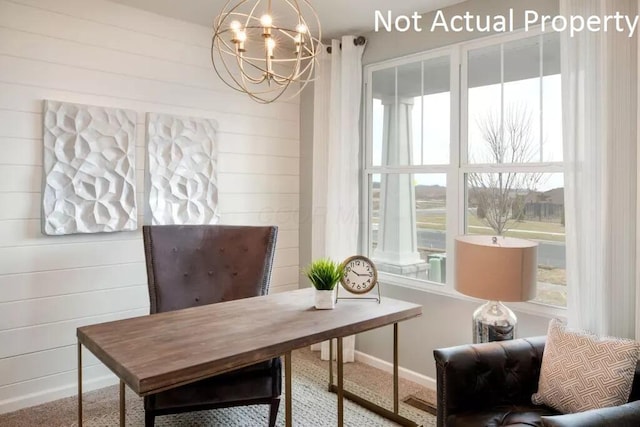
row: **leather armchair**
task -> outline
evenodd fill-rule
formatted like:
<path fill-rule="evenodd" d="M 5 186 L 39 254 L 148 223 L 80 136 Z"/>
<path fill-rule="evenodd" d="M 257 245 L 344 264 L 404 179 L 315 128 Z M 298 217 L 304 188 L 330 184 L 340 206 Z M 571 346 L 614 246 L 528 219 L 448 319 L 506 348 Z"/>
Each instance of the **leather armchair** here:
<path fill-rule="evenodd" d="M 267 294 L 269 285 L 278 227 L 258 227 L 215 225 L 190 225 L 180 226 L 168 225 L 164 226 L 143 226 L 143 233 L 151 314 Z M 269 426 L 275 425 L 281 394 L 282 370 L 280 357 L 210 378 L 145 397 L 144 402 L 146 427 L 154 427 L 155 416 L 233 406 L 264 404 L 270 405 Z"/>
<path fill-rule="evenodd" d="M 509 426 L 584 427 L 607 426 L 625 427 L 640 426 L 640 368 L 637 367 L 629 403 L 618 407 L 599 409 L 576 414 L 561 415 L 552 408 L 531 404 L 531 395 L 537 391 L 538 381 L 546 337 L 529 338 L 439 349 L 434 351 L 437 374 L 437 427 L 486 427 Z"/>

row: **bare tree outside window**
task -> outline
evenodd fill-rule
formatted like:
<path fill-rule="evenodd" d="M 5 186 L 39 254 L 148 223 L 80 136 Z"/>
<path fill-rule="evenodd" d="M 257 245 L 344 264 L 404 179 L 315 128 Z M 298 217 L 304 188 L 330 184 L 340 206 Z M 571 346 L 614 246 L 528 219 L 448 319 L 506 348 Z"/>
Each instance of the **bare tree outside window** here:
<path fill-rule="evenodd" d="M 497 235 L 503 235 L 514 223 L 522 218 L 525 198 L 537 189 L 544 175 L 539 173 L 496 172 L 498 173 L 468 173 L 470 201 L 476 205 L 476 216 L 494 230 Z M 475 153 L 471 153 L 474 163 L 495 164 L 525 164 L 534 160 L 539 154 L 539 148 L 533 134 L 531 113 L 526 106 L 513 105 L 505 109 L 503 117 L 499 113 L 491 112 L 477 120 L 477 125 L 482 137 L 482 148 Z"/>

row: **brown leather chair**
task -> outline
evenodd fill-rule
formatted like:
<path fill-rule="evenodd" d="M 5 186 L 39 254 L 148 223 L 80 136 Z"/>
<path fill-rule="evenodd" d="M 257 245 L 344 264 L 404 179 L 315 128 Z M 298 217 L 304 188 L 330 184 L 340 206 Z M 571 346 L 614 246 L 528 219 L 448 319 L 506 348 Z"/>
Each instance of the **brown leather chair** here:
<path fill-rule="evenodd" d="M 151 314 L 238 299 L 264 295 L 268 293 L 278 227 L 262 227 L 211 225 L 162 226 L 144 226 L 143 231 Z M 280 358 L 270 360 L 217 376 L 155 394 L 144 398 L 145 416 L 145 427 L 152 427 L 156 416 L 176 413 L 245 405 L 270 404 L 269 427 L 275 426 L 281 391 L 281 374 L 282 370 Z"/>
<path fill-rule="evenodd" d="M 640 362 L 636 369 L 629 403 L 619 406 L 563 415 L 548 406 L 531 404 L 531 395 L 537 391 L 543 353 L 546 340 L 544 336 L 470 345 L 466 345 L 434 350 L 437 372 L 437 427 L 481 427 L 518 426 L 547 427 L 640 427 Z"/>

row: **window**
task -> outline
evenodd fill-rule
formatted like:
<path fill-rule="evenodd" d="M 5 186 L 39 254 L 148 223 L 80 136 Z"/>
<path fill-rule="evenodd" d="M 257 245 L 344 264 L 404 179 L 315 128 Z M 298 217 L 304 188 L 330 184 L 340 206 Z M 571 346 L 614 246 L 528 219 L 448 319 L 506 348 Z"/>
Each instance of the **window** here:
<path fill-rule="evenodd" d="M 367 111 L 365 147 L 364 190 L 367 197 L 366 240 L 369 254 L 386 280 L 399 281 L 417 286 L 452 288 L 452 252 L 454 237 L 460 234 L 498 234 L 538 241 L 538 302 L 558 306 L 566 306 L 564 203 L 559 36 L 555 33 L 540 34 L 524 33 L 491 38 L 367 67 Z"/>
<path fill-rule="evenodd" d="M 406 277 L 444 283 L 446 278 L 446 218 L 447 174 L 451 167 L 450 157 L 451 137 L 450 56 L 441 55 L 374 71 L 371 75 L 371 166 L 368 178 L 370 254 L 375 261 L 379 270 Z"/>

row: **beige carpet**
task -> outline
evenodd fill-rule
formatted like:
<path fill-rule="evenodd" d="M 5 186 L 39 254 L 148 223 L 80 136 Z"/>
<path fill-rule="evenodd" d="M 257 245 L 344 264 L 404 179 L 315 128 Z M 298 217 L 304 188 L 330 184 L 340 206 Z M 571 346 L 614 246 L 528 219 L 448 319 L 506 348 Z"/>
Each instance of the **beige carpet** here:
<path fill-rule="evenodd" d="M 295 426 L 306 427 L 336 426 L 336 396 L 326 391 L 328 362 L 321 362 L 317 354 L 305 349 L 294 352 L 293 364 L 294 378 L 293 409 Z M 187 427 L 216 426 L 232 427 L 237 426 L 250 427 L 267 425 L 268 410 L 266 406 L 250 406 L 159 417 L 156 422 L 157 426 Z M 0 415 L 0 426 L 6 427 L 61 426 L 67 427 L 77 425 L 76 414 L 76 398 L 72 397 L 6 414 Z M 392 407 L 392 388 L 391 375 L 377 369 L 358 363 L 345 364 L 345 388 L 388 408 Z M 84 394 L 84 424 L 90 427 L 110 427 L 118 425 L 118 396 L 117 385 Z M 393 426 L 394 424 L 350 402 L 345 400 L 345 425 L 357 427 Z M 127 426 L 144 426 L 142 400 L 129 390 L 127 394 Z M 410 381 L 400 380 L 401 400 L 412 394 L 423 400 L 434 402 L 434 393 Z M 425 426 L 435 426 L 435 417 L 406 404 L 401 404 L 401 414 Z M 284 402 L 278 416 L 278 426 L 284 426 Z"/>

